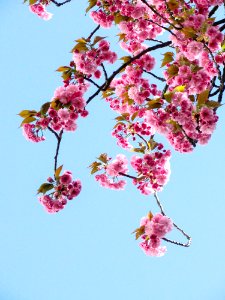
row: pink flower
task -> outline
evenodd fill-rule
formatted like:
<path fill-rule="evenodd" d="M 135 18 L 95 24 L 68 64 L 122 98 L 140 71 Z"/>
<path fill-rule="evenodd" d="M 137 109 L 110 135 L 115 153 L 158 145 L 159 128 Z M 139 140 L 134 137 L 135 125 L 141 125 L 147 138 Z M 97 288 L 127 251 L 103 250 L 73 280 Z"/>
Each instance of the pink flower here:
<path fill-rule="evenodd" d="M 46 20 L 46 21 L 51 19 L 53 15 L 53 14 L 50 13 L 46 11 L 45 7 L 46 6 L 40 3 L 32 5 L 29 6 L 29 7 L 31 11 L 44 20 Z"/>
<path fill-rule="evenodd" d="M 161 238 L 165 236 L 166 234 L 172 230 L 173 226 L 173 224 L 171 220 L 167 217 L 160 214 L 156 214 L 153 218 L 152 221 L 152 225 L 153 231 L 155 235 Z"/>
<path fill-rule="evenodd" d="M 60 178 L 60 182 L 65 185 L 67 185 L 72 182 L 72 173 L 69 171 L 65 171 L 64 173 Z"/>
<path fill-rule="evenodd" d="M 45 140 L 45 137 L 41 136 L 40 138 L 38 135 L 38 130 L 35 130 L 35 128 L 36 128 L 34 124 L 24 124 L 23 127 L 23 134 L 27 140 L 37 143 L 38 142 L 40 142 Z"/>
<path fill-rule="evenodd" d="M 152 247 L 148 244 L 145 243 L 147 242 L 143 242 L 139 244 L 140 248 L 144 251 L 146 255 L 151 256 L 159 257 L 163 256 L 166 252 L 167 250 L 165 246 L 162 246 L 154 248 Z"/>

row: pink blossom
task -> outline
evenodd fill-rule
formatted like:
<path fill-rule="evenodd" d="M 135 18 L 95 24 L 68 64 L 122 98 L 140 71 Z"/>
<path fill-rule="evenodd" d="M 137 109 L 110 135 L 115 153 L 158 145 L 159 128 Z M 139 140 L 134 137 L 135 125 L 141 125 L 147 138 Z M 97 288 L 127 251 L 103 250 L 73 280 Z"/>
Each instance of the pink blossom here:
<path fill-rule="evenodd" d="M 44 20 L 46 20 L 46 21 L 51 19 L 53 15 L 53 14 L 50 13 L 46 11 L 45 5 L 44 5 L 40 3 L 32 5 L 29 6 L 29 7 L 31 11 Z"/>
<path fill-rule="evenodd" d="M 37 143 L 38 142 L 44 141 L 45 139 L 46 138 L 42 136 L 38 136 L 38 129 L 35 130 L 35 128 L 36 128 L 34 124 L 25 124 L 22 126 L 23 130 L 23 134 L 27 140 Z"/>

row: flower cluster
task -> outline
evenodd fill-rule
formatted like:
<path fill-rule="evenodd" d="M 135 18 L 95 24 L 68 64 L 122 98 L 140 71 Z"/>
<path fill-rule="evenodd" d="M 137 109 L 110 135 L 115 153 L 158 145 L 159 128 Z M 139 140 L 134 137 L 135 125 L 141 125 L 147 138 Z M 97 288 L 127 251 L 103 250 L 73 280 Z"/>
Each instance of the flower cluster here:
<path fill-rule="evenodd" d="M 50 13 L 46 11 L 46 7 L 43 3 L 42 5 L 42 1 L 38 2 L 40 3 L 36 3 L 34 4 L 29 6 L 30 10 L 39 17 L 46 21 L 51 19 L 53 15 L 53 14 Z"/>
<path fill-rule="evenodd" d="M 93 162 L 90 166 L 92 175 L 93 173 L 100 171 L 105 171 L 101 174 L 95 175 L 96 182 L 97 180 L 101 186 L 107 188 L 117 190 L 123 190 L 127 181 L 123 180 L 119 178 L 128 172 L 127 164 L 128 166 L 128 161 L 126 157 L 122 154 L 118 154 L 114 160 L 113 161 L 111 157 L 110 159 L 106 154 L 101 154 L 99 157 L 97 162 Z"/>
<path fill-rule="evenodd" d="M 151 194 L 157 191 L 161 191 L 164 185 L 168 182 L 171 171 L 170 170 L 170 165 L 169 161 L 172 153 L 168 150 L 158 150 L 163 148 L 159 143 L 158 149 L 150 154 L 145 154 L 142 158 L 138 156 L 133 156 L 131 159 L 131 165 L 138 174 L 137 179 L 134 179 L 133 182 L 141 192 L 142 194 L 147 195 Z"/>
<path fill-rule="evenodd" d="M 92 47 L 90 50 L 86 50 L 86 51 L 82 49 L 80 50 L 76 49 L 73 54 L 73 58 L 76 68 L 76 70 L 88 76 L 94 75 L 98 80 L 101 76 L 101 71 L 97 68 L 102 65 L 103 62 L 107 62 L 112 64 L 117 60 L 117 56 L 115 52 L 110 51 L 110 45 L 107 41 L 103 40 L 102 40 L 96 45 L 98 46 L 96 49 Z"/>
<path fill-rule="evenodd" d="M 142 218 L 140 223 L 140 227 L 134 231 L 136 234 L 136 238 L 137 240 L 140 236 L 143 241 L 139 244 L 139 245 L 146 255 L 159 257 L 164 255 L 166 251 L 166 247 L 165 246 L 161 246 L 161 241 L 165 236 L 168 233 L 173 229 L 173 224 L 170 218 L 159 213 L 154 216 L 150 213 L 149 212 L 148 216 Z"/>
<path fill-rule="evenodd" d="M 38 191 L 39 193 L 43 193 L 43 194 L 39 199 L 40 203 L 44 206 L 45 210 L 49 213 L 55 213 L 63 209 L 67 203 L 68 200 L 71 200 L 78 196 L 81 190 L 81 184 L 80 180 L 73 180 L 71 171 L 65 171 L 63 175 L 59 176 L 60 175 L 57 176 L 55 182 L 51 177 L 47 179 L 48 183 L 45 183 L 41 185 Z M 51 191 L 51 193 L 47 195 L 45 194 L 47 191 Z"/>
<path fill-rule="evenodd" d="M 42 132 L 48 128 L 57 132 L 61 130 L 70 131 L 75 131 L 77 127 L 76 121 L 79 116 L 85 117 L 88 115 L 88 111 L 84 109 L 86 103 L 82 95 L 87 91 L 88 85 L 83 83 L 82 85 L 71 84 L 67 86 L 58 87 L 55 91 L 52 101 L 44 104 L 39 112 L 26 110 L 21 112 L 20 116 L 24 118 L 22 125 L 24 134 L 26 138 L 30 141 L 35 142 L 40 142 L 46 139 L 42 136 Z M 41 136 L 38 135 L 41 131 Z"/>

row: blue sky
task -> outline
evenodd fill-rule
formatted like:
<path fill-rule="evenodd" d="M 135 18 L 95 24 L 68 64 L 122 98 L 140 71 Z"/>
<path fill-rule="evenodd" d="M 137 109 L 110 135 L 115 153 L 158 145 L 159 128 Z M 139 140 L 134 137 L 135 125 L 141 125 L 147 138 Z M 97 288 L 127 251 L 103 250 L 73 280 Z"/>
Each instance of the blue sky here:
<path fill-rule="evenodd" d="M 112 191 L 101 188 L 89 174 L 87 167 L 99 153 L 106 152 L 113 156 L 122 152 L 116 145 L 110 134 L 113 123 L 114 115 L 101 99 L 97 99 L 89 105 L 90 117 L 80 120 L 78 131 L 66 134 L 62 143 L 60 162 L 83 182 L 83 191 L 77 199 L 69 203 L 65 209 L 56 215 L 47 215 L 36 199 L 36 189 L 52 173 L 55 142 L 52 136 L 48 133 L 46 142 L 37 145 L 27 142 L 23 137 L 19 128 L 20 119 L 16 114 L 23 109 L 35 109 L 52 97 L 55 88 L 61 84 L 60 76 L 54 70 L 70 61 L 71 55 L 69 51 L 74 45 L 73 41 L 82 36 L 87 36 L 95 25 L 83 13 L 87 1 L 74 1 L 69 5 L 58 9 L 53 6 L 50 10 L 55 14 L 50 22 L 44 22 L 29 12 L 28 8 L 19 1 L 0 1 L 1 26 L 0 30 L 1 42 L 0 52 L 1 56 L 1 142 L 0 154 L 1 160 L 1 187 L 0 234 L 1 238 L 0 259 L 0 300 L 61 300 L 68 299 L 91 300 L 137 299 L 188 300 L 225 300 L 225 205 L 224 186 L 225 160 L 224 156 L 225 134 L 224 106 L 220 110 L 218 128 L 207 147 L 198 147 L 194 153 L 187 155 L 173 153 L 171 179 L 160 196 L 166 211 L 169 216 L 193 237 L 193 245 L 187 249 L 168 244 L 168 253 L 162 258 L 145 257 L 131 233 L 139 225 L 139 219 L 151 209 L 154 213 L 158 211 L 153 198 L 141 196 L 130 183 L 125 191 L 121 192 Z M 183 239 L 175 232 L 173 237 Z M 109 30 L 101 35 L 110 35 Z M 111 40 L 115 41 L 114 32 Z"/>

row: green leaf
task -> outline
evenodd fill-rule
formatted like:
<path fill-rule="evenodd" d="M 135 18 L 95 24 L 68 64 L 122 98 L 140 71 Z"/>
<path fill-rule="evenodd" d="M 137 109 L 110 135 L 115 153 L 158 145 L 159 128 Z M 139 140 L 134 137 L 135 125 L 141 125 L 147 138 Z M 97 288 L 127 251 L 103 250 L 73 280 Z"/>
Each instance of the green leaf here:
<path fill-rule="evenodd" d="M 144 225 L 134 230 L 132 233 L 135 233 L 135 238 L 136 240 L 145 233 L 145 226 Z"/>
<path fill-rule="evenodd" d="M 80 38 L 76 40 L 74 40 L 78 43 L 82 43 L 86 44 L 87 42 L 88 41 L 84 38 Z"/>
<path fill-rule="evenodd" d="M 124 56 L 119 59 L 120 60 L 121 60 L 125 63 L 129 62 L 131 58 L 131 56 Z"/>
<path fill-rule="evenodd" d="M 35 110 L 29 111 L 31 110 L 24 110 L 22 111 L 18 114 L 18 115 L 22 117 L 22 118 L 26 118 L 34 115 L 37 113 Z"/>
<path fill-rule="evenodd" d="M 51 102 L 46 102 L 48 103 L 44 103 L 41 107 L 40 112 L 42 115 L 45 115 L 47 112 L 51 104 Z"/>
<path fill-rule="evenodd" d="M 181 31 L 184 33 L 187 38 L 194 38 L 196 35 L 196 31 L 191 27 L 184 27 Z"/>
<path fill-rule="evenodd" d="M 116 89 L 112 88 L 108 88 L 107 90 L 102 92 L 102 97 L 105 98 L 106 98 L 114 94 L 114 90 Z"/>
<path fill-rule="evenodd" d="M 172 65 L 168 67 L 167 70 L 167 71 L 170 76 L 170 78 L 178 74 L 179 69 L 178 66 L 174 65 Z"/>
<path fill-rule="evenodd" d="M 67 66 L 62 66 L 60 67 L 55 71 L 60 72 L 64 72 L 70 70 L 71 68 Z"/>
<path fill-rule="evenodd" d="M 210 100 L 206 102 L 205 105 L 210 108 L 217 108 L 221 106 L 222 106 L 222 104 L 216 101 Z"/>
<path fill-rule="evenodd" d="M 134 113 L 133 114 L 131 117 L 131 121 L 135 121 L 133 120 L 138 116 L 139 112 L 140 111 L 137 111 Z"/>
<path fill-rule="evenodd" d="M 98 0 L 88 0 L 89 4 L 89 5 L 86 10 L 86 13 L 92 8 L 96 5 L 97 1 Z"/>
<path fill-rule="evenodd" d="M 32 5 L 36 3 L 37 2 L 39 1 L 37 0 L 29 0 L 29 5 Z"/>
<path fill-rule="evenodd" d="M 165 100 L 169 103 L 171 103 L 172 97 L 174 94 L 173 92 L 166 92 L 163 96 Z"/>
<path fill-rule="evenodd" d="M 43 193 L 44 194 L 48 191 L 52 189 L 54 186 L 53 184 L 47 183 L 43 183 L 39 188 L 37 192 L 39 193 Z"/>
<path fill-rule="evenodd" d="M 148 219 L 151 221 L 153 217 L 153 215 L 151 211 L 148 213 Z"/>
<path fill-rule="evenodd" d="M 200 107 L 204 105 L 208 99 L 209 95 L 209 90 L 206 90 L 204 91 L 197 96 L 197 103 L 198 107 Z"/>
<path fill-rule="evenodd" d="M 37 119 L 34 117 L 26 117 L 22 122 L 20 125 L 20 127 L 25 124 L 31 123 Z"/>
<path fill-rule="evenodd" d="M 104 153 L 100 155 L 97 159 L 104 163 L 107 163 L 108 161 L 108 157 L 106 153 Z"/>
<path fill-rule="evenodd" d="M 172 52 L 166 52 L 164 55 L 163 53 L 164 57 L 162 61 L 161 67 L 165 66 L 166 65 L 174 60 L 173 55 L 174 57 L 174 53 Z"/>
<path fill-rule="evenodd" d="M 148 102 L 147 106 L 148 104 L 148 109 L 152 109 L 159 108 L 163 105 L 160 103 L 160 99 L 156 99 L 154 100 L 148 101 Z"/>
<path fill-rule="evenodd" d="M 61 166 L 57 168 L 54 175 L 55 175 L 55 179 L 58 180 L 60 176 L 61 170 L 62 172 L 63 165 L 61 165 Z"/>
<path fill-rule="evenodd" d="M 170 10 L 173 11 L 179 7 L 179 4 L 177 0 L 169 0 L 168 3 L 167 3 Z"/>
<path fill-rule="evenodd" d="M 92 46 L 93 46 L 99 42 L 100 41 L 106 38 L 107 37 L 96 36 L 94 39 Z"/>
<path fill-rule="evenodd" d="M 84 52 L 88 50 L 88 47 L 86 45 L 86 41 L 85 43 L 83 42 L 79 42 L 79 43 L 75 45 L 71 51 L 71 52 L 75 52 L 73 51 L 77 50 L 81 52 L 84 51 Z"/>

